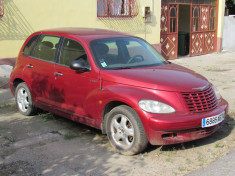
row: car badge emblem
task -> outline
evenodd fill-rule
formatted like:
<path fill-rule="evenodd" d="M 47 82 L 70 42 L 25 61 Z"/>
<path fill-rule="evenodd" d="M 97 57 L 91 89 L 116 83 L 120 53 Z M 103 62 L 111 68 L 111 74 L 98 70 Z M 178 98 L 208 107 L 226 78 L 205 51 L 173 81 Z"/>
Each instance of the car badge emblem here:
<path fill-rule="evenodd" d="M 203 87 L 193 88 L 191 89 L 197 90 L 201 90 L 201 91 L 207 87 L 205 86 L 201 86 Z"/>

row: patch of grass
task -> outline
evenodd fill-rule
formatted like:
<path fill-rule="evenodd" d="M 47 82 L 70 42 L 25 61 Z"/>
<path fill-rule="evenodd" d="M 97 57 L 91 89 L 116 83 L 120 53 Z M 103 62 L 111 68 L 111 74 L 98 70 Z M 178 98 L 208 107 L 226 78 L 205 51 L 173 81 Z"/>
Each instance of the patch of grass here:
<path fill-rule="evenodd" d="M 75 132 L 69 131 L 71 132 L 69 132 L 65 134 L 64 135 L 64 139 L 69 140 L 73 139 L 74 138 L 78 137 L 78 134 Z"/>
<path fill-rule="evenodd" d="M 191 164 L 193 162 L 188 158 L 186 158 L 186 162 L 187 164 Z"/>
<path fill-rule="evenodd" d="M 177 149 L 174 147 L 172 147 L 171 153 L 174 154 L 178 153 L 177 152 Z"/>
<path fill-rule="evenodd" d="M 15 137 L 11 136 L 8 136 L 0 134 L 0 136 L 12 143 L 16 141 Z"/>
<path fill-rule="evenodd" d="M 220 148 L 220 144 L 218 143 L 216 143 L 215 146 L 215 148 Z"/>
<path fill-rule="evenodd" d="M 223 90 L 229 89 L 231 87 L 224 87 Z"/>
<path fill-rule="evenodd" d="M 0 105 L 0 108 L 8 108 L 17 109 L 17 105 L 15 104 L 3 103 L 5 104 Z"/>
<path fill-rule="evenodd" d="M 228 114 L 230 117 L 235 119 L 235 112 L 229 112 L 229 114 Z"/>
<path fill-rule="evenodd" d="M 204 164 L 205 162 L 206 164 L 207 160 L 199 151 L 198 153 L 198 161 L 201 163 L 198 165 L 203 166 Z"/>
<path fill-rule="evenodd" d="M 18 108 L 17 104 L 12 104 L 11 107 L 13 110 L 18 110 Z"/>
<path fill-rule="evenodd" d="M 45 113 L 47 114 L 39 114 L 38 116 L 42 118 L 44 122 L 50 121 L 51 120 L 55 120 L 55 118 L 54 114 L 50 113 Z"/>
<path fill-rule="evenodd" d="M 181 173 L 182 172 L 186 170 L 184 167 L 178 167 L 178 169 Z"/>
<path fill-rule="evenodd" d="M 232 80 L 232 82 L 235 82 L 235 80 Z"/>
<path fill-rule="evenodd" d="M 5 104 L 4 103 L 3 108 L 8 108 L 12 106 L 9 104 Z"/>
<path fill-rule="evenodd" d="M 217 156 L 217 153 L 212 153 L 212 156 L 215 158 L 217 158 L 218 154 Z"/>
<path fill-rule="evenodd" d="M 214 67 L 206 67 L 205 70 L 208 71 L 213 71 L 217 69 Z"/>
<path fill-rule="evenodd" d="M 211 78 L 210 81 L 215 81 L 217 79 Z"/>
<path fill-rule="evenodd" d="M 168 162 L 172 163 L 173 162 L 172 158 L 168 158 L 170 157 L 166 158 L 166 162 Z"/>
<path fill-rule="evenodd" d="M 5 130 L 10 129 L 8 127 L 4 127 L 0 126 L 0 130 Z M 1 133 L 0 135 L 1 137 Z"/>

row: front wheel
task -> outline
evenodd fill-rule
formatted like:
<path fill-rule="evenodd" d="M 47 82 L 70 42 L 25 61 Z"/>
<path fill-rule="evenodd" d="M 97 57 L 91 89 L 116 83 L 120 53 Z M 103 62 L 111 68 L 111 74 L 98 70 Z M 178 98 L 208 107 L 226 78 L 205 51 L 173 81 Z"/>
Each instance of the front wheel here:
<path fill-rule="evenodd" d="M 17 85 L 15 93 L 16 103 L 21 114 L 26 115 L 26 116 L 33 115 L 35 113 L 36 109 L 33 103 L 31 94 L 29 89 L 27 85 L 25 85 L 27 84 L 23 82 L 19 84 L 18 83 L 18 87 Z"/>
<path fill-rule="evenodd" d="M 117 152 L 126 155 L 133 155 L 141 152 L 147 147 L 148 143 L 147 137 L 144 128 L 140 119 L 136 112 L 131 108 L 130 107 L 125 105 L 121 105 L 111 110 L 108 116 L 106 129 L 107 129 L 107 134 L 110 142 Z"/>

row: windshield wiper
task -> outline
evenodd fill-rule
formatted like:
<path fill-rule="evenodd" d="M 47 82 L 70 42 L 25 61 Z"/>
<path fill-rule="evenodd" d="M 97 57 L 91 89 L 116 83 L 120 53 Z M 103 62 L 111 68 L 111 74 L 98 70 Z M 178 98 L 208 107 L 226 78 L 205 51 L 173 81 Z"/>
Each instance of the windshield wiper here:
<path fill-rule="evenodd" d="M 126 69 L 130 69 L 134 67 L 117 67 L 115 68 L 109 68 L 113 70 Z"/>

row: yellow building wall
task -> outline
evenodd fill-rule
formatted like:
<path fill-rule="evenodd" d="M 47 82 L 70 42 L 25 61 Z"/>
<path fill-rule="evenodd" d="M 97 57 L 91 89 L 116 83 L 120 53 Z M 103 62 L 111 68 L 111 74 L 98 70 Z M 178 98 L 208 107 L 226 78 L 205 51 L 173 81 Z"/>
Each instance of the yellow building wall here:
<path fill-rule="evenodd" d="M 68 27 L 79 27 L 100 28 L 114 30 L 129 33 L 145 39 L 152 44 L 156 44 L 160 43 L 160 22 L 161 0 L 136 0 L 138 4 L 139 12 L 137 17 L 126 19 L 121 18 L 117 19 L 115 18 L 111 19 L 97 18 L 97 0 L 5 0 L 5 15 L 0 21 L 0 58 L 5 58 L 16 57 L 25 39 L 32 33 L 39 30 L 51 28 Z M 143 16 L 143 6 L 152 6 L 153 3 L 153 17 L 151 23 L 144 23 Z"/>
<path fill-rule="evenodd" d="M 220 52 L 222 49 L 222 38 L 223 34 L 224 18 L 225 2 L 225 0 L 220 0 L 216 1 L 218 2 L 218 18 L 217 33 L 217 52 Z"/>

